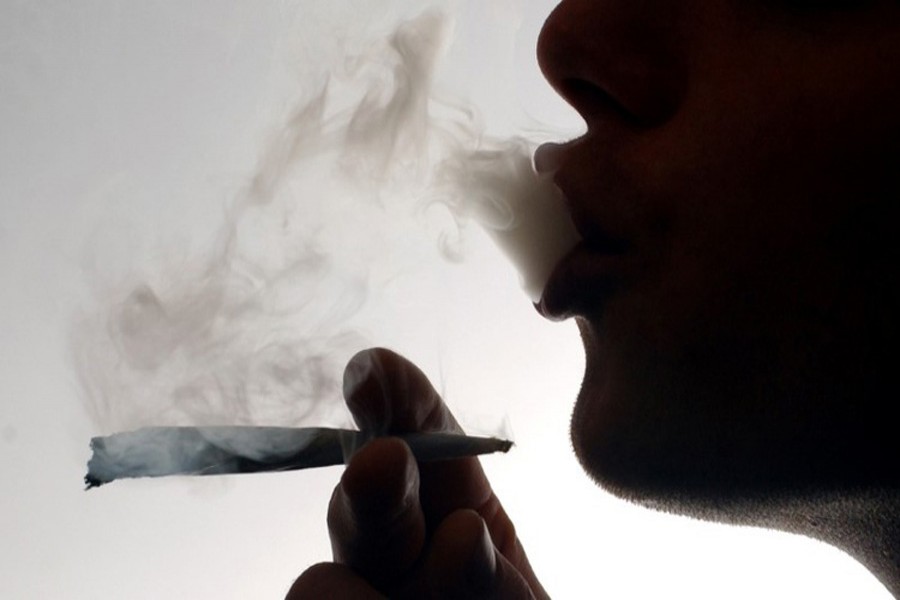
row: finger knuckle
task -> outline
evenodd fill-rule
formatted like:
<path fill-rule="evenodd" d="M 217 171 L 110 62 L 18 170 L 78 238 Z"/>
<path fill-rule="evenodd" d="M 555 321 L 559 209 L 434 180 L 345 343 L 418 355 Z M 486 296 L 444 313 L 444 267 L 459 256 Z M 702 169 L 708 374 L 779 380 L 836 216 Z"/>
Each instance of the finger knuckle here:
<path fill-rule="evenodd" d="M 299 600 L 308 598 L 323 597 L 316 595 L 325 592 L 324 586 L 332 577 L 335 566 L 333 563 L 322 562 L 313 565 L 306 569 L 293 583 L 285 599 L 286 600 Z"/>

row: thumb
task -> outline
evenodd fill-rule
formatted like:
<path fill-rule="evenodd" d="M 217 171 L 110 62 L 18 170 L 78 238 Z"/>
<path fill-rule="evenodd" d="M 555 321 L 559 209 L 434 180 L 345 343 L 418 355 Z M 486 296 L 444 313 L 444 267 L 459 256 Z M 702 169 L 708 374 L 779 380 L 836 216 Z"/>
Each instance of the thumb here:
<path fill-rule="evenodd" d="M 463 432 L 453 416 L 424 373 L 414 364 L 399 354 L 384 348 L 372 348 L 358 353 L 349 361 L 344 372 L 343 391 L 348 407 L 360 429 L 379 434 L 394 434 L 424 431 L 445 432 Z"/>
<path fill-rule="evenodd" d="M 476 511 L 465 509 L 452 512 L 439 526 L 435 532 L 421 569 L 406 597 L 429 598 L 445 600 L 458 599 L 472 600 L 494 598 L 530 600 L 536 598 L 525 579 L 495 547 L 486 524 Z"/>

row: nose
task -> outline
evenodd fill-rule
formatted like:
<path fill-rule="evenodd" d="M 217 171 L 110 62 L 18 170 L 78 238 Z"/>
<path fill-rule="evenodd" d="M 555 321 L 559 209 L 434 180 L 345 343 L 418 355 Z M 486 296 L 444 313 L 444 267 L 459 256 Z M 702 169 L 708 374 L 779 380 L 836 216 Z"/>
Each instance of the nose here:
<path fill-rule="evenodd" d="M 664 125 L 677 111 L 687 82 L 685 50 L 680 33 L 684 12 L 684 0 L 563 0 L 547 19 L 540 34 L 537 47 L 538 61 L 544 75 L 557 92 L 580 113 L 587 123 L 589 129 L 598 122 L 612 119 L 636 128 L 649 128 Z"/>

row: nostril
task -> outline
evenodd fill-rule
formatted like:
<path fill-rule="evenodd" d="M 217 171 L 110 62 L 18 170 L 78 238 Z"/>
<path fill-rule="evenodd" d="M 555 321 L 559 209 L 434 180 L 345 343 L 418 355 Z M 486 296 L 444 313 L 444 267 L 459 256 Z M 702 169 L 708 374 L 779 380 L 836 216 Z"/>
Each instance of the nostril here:
<path fill-rule="evenodd" d="M 611 95 L 602 88 L 586 80 L 577 78 L 567 78 L 560 83 L 559 90 L 562 95 L 582 116 L 590 126 L 591 121 L 603 118 L 615 118 L 633 126 L 641 126 L 641 120 L 626 108 Z"/>

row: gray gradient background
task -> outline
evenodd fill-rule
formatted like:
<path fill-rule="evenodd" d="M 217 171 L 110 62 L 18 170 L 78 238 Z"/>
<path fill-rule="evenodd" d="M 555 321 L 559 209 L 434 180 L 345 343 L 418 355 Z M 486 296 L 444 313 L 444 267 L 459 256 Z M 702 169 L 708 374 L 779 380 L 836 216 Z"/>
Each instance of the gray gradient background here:
<path fill-rule="evenodd" d="M 97 270 L 122 271 L 170 239 L 203 239 L 221 216 L 223 204 L 253 168 L 265 133 L 277 126 L 303 64 L 327 49 L 335 29 L 363 31 L 370 16 L 386 9 L 412 15 L 423 3 L 362 1 L 200 2 L 0 2 L 0 541 L 0 597 L 12 599 L 279 598 L 303 567 L 329 557 L 323 511 L 340 470 L 210 479 L 122 482 L 89 492 L 81 490 L 89 439 L 97 430 L 79 401 L 77 381 L 66 359 L 65 336 L 74 308 L 90 301 L 84 264 L 86 246 L 108 258 Z M 407 283 L 422 299 L 398 307 L 366 327 L 366 336 L 415 358 L 439 383 L 453 406 L 471 423 L 509 417 L 518 445 L 508 456 L 487 458 L 484 463 L 549 591 L 559 598 L 889 598 L 867 572 L 834 549 L 785 535 L 702 524 L 633 508 L 592 487 L 569 453 L 566 424 L 580 377 L 581 352 L 573 325 L 541 322 L 515 284 L 515 277 L 487 244 L 475 244 L 472 258 L 460 268 L 436 260 L 432 274 Z M 542 83 L 532 55 L 537 31 L 553 2 L 461 1 L 450 8 L 459 17 L 458 36 L 447 61 L 446 86 L 474 98 L 490 122 L 526 112 L 572 135 L 579 122 Z"/>

